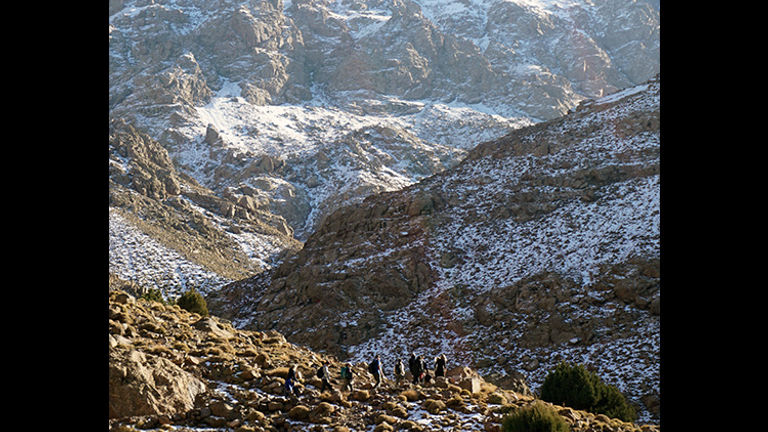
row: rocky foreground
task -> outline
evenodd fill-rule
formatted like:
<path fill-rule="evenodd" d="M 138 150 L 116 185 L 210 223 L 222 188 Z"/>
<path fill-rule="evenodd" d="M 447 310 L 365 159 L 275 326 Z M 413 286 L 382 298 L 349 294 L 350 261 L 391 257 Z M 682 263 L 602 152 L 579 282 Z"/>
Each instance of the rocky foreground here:
<path fill-rule="evenodd" d="M 320 392 L 321 380 L 315 377 L 315 370 L 325 359 L 331 363 L 329 369 L 335 376 L 342 366 L 339 360 L 290 343 L 278 332 L 245 331 L 236 329 L 228 322 L 214 316 L 204 317 L 172 305 L 145 300 L 116 289 L 109 294 L 109 430 L 125 432 L 137 430 L 216 431 L 377 431 L 410 430 L 499 431 L 503 415 L 537 401 L 524 385 L 514 391 L 488 383 L 474 371 L 460 365 L 449 369 L 447 378 L 425 386 L 387 381 L 376 390 L 363 362 L 352 366 L 355 377 L 353 392 L 339 391 L 338 379 L 333 391 Z M 574 431 L 659 431 L 659 426 L 633 424 L 565 407 L 555 406 Z M 298 384 L 300 396 L 286 396 L 283 382 L 290 366 L 295 366 L 301 377 Z"/>

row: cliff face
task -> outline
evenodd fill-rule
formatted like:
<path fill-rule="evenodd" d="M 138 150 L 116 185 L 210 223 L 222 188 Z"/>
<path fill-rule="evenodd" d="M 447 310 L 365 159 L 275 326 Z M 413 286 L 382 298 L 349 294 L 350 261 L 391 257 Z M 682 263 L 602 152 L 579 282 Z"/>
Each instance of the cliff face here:
<path fill-rule="evenodd" d="M 646 416 L 658 415 L 659 355 L 659 80 L 586 103 L 565 117 L 519 130 L 473 149 L 461 164 L 407 188 L 366 198 L 361 204 L 336 210 L 308 239 L 302 250 L 260 281 L 241 281 L 219 291 L 250 300 L 229 315 L 238 325 L 278 329 L 290 339 L 344 357 L 356 359 L 422 349 L 445 352 L 501 382 L 518 372 L 524 372 L 535 388 L 543 378 L 542 371 L 566 358 L 592 365 L 649 410 Z"/>

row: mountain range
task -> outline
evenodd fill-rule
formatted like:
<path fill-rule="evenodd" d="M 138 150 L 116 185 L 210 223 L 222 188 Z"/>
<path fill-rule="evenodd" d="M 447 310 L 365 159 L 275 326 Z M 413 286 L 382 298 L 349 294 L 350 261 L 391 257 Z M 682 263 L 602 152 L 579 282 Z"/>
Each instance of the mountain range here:
<path fill-rule="evenodd" d="M 550 366 L 563 359 L 587 362 L 641 407 L 641 421 L 659 421 L 659 3 L 639 1 L 531 0 L 417 1 L 413 0 L 265 1 L 109 1 L 109 271 L 113 277 L 133 283 L 138 294 L 155 287 L 170 299 L 193 287 L 206 295 L 212 311 L 241 328 L 277 330 L 291 341 L 343 358 L 362 361 L 379 352 L 389 361 L 411 349 L 445 353 L 501 387 L 526 383 L 535 390 Z"/>
<path fill-rule="evenodd" d="M 221 204 L 196 209 L 197 217 L 208 221 L 221 235 L 238 244 L 234 273 L 217 271 L 207 258 L 182 251 L 183 264 L 168 267 L 165 263 L 181 246 L 162 242 L 142 251 L 133 247 L 132 225 L 118 216 L 110 218 L 110 271 L 126 278 L 140 278 L 143 284 L 168 290 L 189 284 L 205 291 L 223 278 L 230 280 L 275 265 L 284 250 L 295 250 L 295 242 L 229 226 L 247 218 L 274 227 L 302 243 L 331 211 L 379 192 L 396 190 L 457 164 L 470 148 L 524 126 L 562 115 L 585 98 L 597 97 L 649 80 L 659 69 L 659 6 L 635 1 L 585 2 L 571 1 L 381 2 L 185 2 L 111 1 L 109 8 L 109 116 L 134 128 L 168 156 L 167 166 L 207 189 Z M 110 195 L 142 193 L 133 166 L 145 164 L 110 152 Z M 141 218 L 156 230 L 171 233 L 178 231 L 150 218 Z M 196 275 L 189 281 L 181 280 L 175 269 L 182 266 Z M 194 206 L 196 202 L 182 192 L 174 197 Z M 157 203 L 170 213 L 177 211 L 162 200 Z M 111 198 L 110 210 L 126 208 Z M 155 176 L 144 168 L 139 176 Z"/>

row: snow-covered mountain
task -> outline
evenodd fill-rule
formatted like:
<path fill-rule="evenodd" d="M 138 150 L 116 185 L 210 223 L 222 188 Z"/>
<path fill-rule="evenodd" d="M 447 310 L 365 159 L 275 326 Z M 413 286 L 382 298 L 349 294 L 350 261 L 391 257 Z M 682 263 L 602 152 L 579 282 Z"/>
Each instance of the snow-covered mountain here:
<path fill-rule="evenodd" d="M 277 327 L 292 340 L 358 360 L 409 349 L 447 352 L 501 384 L 522 371 L 534 388 L 552 363 L 565 358 L 587 362 L 644 408 L 643 421 L 658 417 L 658 80 L 647 82 L 659 72 L 659 3 L 631 0 L 384 0 L 292 1 L 111 0 L 109 5 L 110 203 L 109 215 L 110 274 L 148 288 L 159 288 L 170 298 L 193 286 L 209 296 L 211 308 L 242 326 Z"/>
<path fill-rule="evenodd" d="M 269 1 L 137 0 L 109 2 L 110 117 L 131 125 L 166 150 L 174 169 L 229 203 L 197 214 L 217 224 L 234 216 L 281 218 L 295 239 L 304 241 L 325 217 L 339 207 L 359 202 L 367 195 L 399 189 L 457 164 L 472 147 L 521 127 L 564 114 L 586 97 L 597 97 L 644 81 L 659 71 L 659 10 L 641 1 L 520 1 L 482 0 L 459 2 L 396 0 L 314 1 Z M 151 280 L 170 277 L 163 263 L 168 254 L 130 246 L 137 226 L 121 229 L 126 219 L 111 218 L 111 272 L 126 278 L 142 277 L 147 285 L 166 286 Z M 270 246 L 255 247 L 233 236 L 241 252 L 249 257 L 243 268 L 271 267 L 276 255 Z M 189 267 L 202 267 L 197 285 L 214 286 L 232 275 L 211 275 L 207 261 L 193 257 Z M 177 199 L 194 206 L 194 201 L 181 191 Z M 113 156 L 112 166 L 123 166 L 127 161 Z"/>

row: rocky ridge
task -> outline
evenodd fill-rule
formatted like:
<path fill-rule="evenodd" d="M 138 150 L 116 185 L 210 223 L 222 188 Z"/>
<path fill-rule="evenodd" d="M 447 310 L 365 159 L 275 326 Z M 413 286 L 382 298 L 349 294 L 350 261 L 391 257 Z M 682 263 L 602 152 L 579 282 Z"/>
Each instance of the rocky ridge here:
<path fill-rule="evenodd" d="M 334 357 L 316 353 L 304 347 L 290 343 L 279 333 L 238 330 L 227 321 L 213 316 L 204 317 L 173 306 L 134 297 L 115 288 L 109 295 L 109 431 L 121 432 L 142 430 L 215 431 L 345 431 L 368 430 L 381 431 L 402 430 L 429 431 L 445 429 L 499 431 L 502 415 L 538 401 L 534 396 L 489 384 L 469 368 L 461 366 L 450 368 L 446 379 L 438 379 L 434 384 L 414 385 L 387 380 L 377 389 L 373 389 L 373 380 L 361 363 L 353 365 L 355 378 L 353 391 L 335 389 L 319 392 L 320 380 L 314 376 L 315 369 L 324 359 L 330 362 L 329 371 L 338 371 L 342 364 Z M 633 424 L 556 405 L 557 412 L 571 425 L 573 432 L 610 431 L 618 432 L 659 431 L 658 426 Z M 300 375 L 297 386 L 301 396 L 289 396 L 282 390 L 289 366 L 295 366 Z"/>
<path fill-rule="evenodd" d="M 457 166 L 401 190 L 368 197 L 362 203 L 337 210 L 309 237 L 301 251 L 261 278 L 235 282 L 209 296 L 215 310 L 243 328 L 275 328 L 292 341 L 357 362 L 378 353 L 405 351 L 424 346 L 476 368 L 491 380 L 502 385 L 522 373 L 534 389 L 543 381 L 544 372 L 561 360 L 587 363 L 641 407 L 642 419 L 657 421 L 659 413 L 659 323 L 660 301 L 659 238 L 659 77 L 644 84 L 583 104 L 564 117 L 520 129 L 500 139 L 479 145 Z"/>

